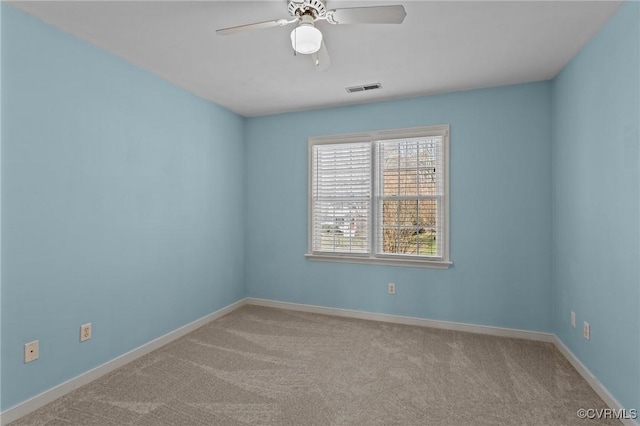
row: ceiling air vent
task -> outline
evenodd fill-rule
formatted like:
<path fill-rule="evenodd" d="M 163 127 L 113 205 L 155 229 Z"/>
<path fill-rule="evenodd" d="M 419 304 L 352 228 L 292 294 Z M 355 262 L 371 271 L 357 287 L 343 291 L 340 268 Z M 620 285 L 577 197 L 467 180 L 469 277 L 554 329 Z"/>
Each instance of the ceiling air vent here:
<path fill-rule="evenodd" d="M 368 85 L 349 87 L 345 90 L 349 93 L 361 92 L 379 89 L 382 87 L 380 83 L 373 83 L 371 84 L 366 84 Z"/>

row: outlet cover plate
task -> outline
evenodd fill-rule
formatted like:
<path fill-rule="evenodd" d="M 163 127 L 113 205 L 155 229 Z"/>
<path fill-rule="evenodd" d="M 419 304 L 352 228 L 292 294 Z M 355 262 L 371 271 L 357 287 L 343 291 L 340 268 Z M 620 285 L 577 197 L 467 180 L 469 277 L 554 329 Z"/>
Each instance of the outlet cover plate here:
<path fill-rule="evenodd" d="M 24 363 L 28 363 L 38 359 L 39 357 L 39 341 L 37 340 L 24 344 Z"/>
<path fill-rule="evenodd" d="M 92 335 L 92 323 L 88 323 L 86 324 L 81 325 L 80 330 L 80 342 L 83 342 L 88 340 L 91 339 Z"/>
<path fill-rule="evenodd" d="M 583 329 L 583 333 L 584 337 L 586 340 L 590 340 L 590 324 L 586 322 L 584 322 Z"/>

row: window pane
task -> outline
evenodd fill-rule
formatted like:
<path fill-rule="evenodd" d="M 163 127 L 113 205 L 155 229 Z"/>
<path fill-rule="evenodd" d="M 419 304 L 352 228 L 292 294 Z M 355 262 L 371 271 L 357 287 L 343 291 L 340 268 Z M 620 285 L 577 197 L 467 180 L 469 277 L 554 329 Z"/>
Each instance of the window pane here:
<path fill-rule="evenodd" d="M 436 235 L 437 231 L 436 227 L 437 211 L 437 200 L 433 199 L 421 200 L 418 203 L 418 215 L 417 238 L 418 254 L 423 255 L 436 255 L 438 252 L 438 248 L 436 242 Z"/>
<path fill-rule="evenodd" d="M 436 234 L 437 200 L 431 199 L 427 200 L 382 200 L 382 240 L 381 249 L 382 253 L 410 254 L 415 255 L 437 255 Z"/>
<path fill-rule="evenodd" d="M 314 241 L 314 251 L 352 253 L 365 253 L 369 251 L 369 242 L 368 238 L 369 224 L 368 216 L 369 212 L 369 202 L 317 201 L 315 209 L 314 233 L 316 237 Z"/>
<path fill-rule="evenodd" d="M 422 167 L 417 170 L 419 184 L 417 193 L 420 195 L 437 195 L 438 193 L 436 167 L 432 166 L 433 167 Z"/>
<path fill-rule="evenodd" d="M 371 205 L 371 143 L 348 143 L 346 144 L 335 144 L 317 145 L 313 147 L 312 168 L 312 246 L 314 251 L 323 252 L 364 254 L 370 251 L 369 225 Z"/>
<path fill-rule="evenodd" d="M 380 143 L 379 154 L 379 159 L 381 179 L 380 183 L 382 195 L 395 195 L 399 196 L 420 195 L 438 195 L 442 190 L 440 184 L 442 179 L 439 175 L 442 171 L 442 159 L 440 154 L 442 137 L 429 137 L 424 138 L 394 141 L 385 141 Z"/>
<path fill-rule="evenodd" d="M 377 191 L 378 195 L 377 228 L 378 241 L 376 246 L 381 254 L 404 254 L 418 256 L 439 256 L 441 252 L 437 237 L 440 229 L 438 203 L 444 193 L 442 144 L 443 138 L 439 136 L 417 138 L 379 141 L 377 145 Z"/>
<path fill-rule="evenodd" d="M 382 189 L 383 195 L 396 195 L 399 193 L 400 183 L 401 179 L 397 170 L 392 168 L 387 169 L 382 169 Z"/>

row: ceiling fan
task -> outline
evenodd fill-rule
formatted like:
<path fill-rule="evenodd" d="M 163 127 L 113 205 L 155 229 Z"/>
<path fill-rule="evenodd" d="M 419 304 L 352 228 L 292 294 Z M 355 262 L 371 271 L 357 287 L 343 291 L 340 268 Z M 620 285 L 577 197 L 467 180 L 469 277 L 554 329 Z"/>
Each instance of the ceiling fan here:
<path fill-rule="evenodd" d="M 291 33 L 291 41 L 294 52 L 312 55 L 313 62 L 317 70 L 326 70 L 330 64 L 330 58 L 319 29 L 314 26 L 316 21 L 325 20 L 330 24 L 401 24 L 406 16 L 406 11 L 402 5 L 393 5 L 347 8 L 327 10 L 324 0 L 288 0 L 288 11 L 292 18 L 286 18 L 219 29 L 215 33 L 222 35 L 227 35 L 254 30 L 275 27 L 280 27 L 295 23 L 298 25 Z"/>

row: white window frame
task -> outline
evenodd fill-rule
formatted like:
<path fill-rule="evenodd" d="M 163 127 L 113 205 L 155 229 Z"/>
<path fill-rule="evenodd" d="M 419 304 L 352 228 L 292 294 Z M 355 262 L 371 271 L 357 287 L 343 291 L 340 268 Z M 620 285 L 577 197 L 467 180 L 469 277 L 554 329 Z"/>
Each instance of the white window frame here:
<path fill-rule="evenodd" d="M 314 136 L 308 138 L 308 247 L 305 256 L 308 260 L 351 263 L 363 263 L 445 269 L 451 267 L 450 250 L 449 171 L 449 136 L 450 130 L 449 125 L 436 125 L 419 127 L 324 136 Z M 425 137 L 440 136 L 444 139 L 442 143 L 444 191 L 442 198 L 442 210 L 441 214 L 442 226 L 442 257 L 429 257 L 401 254 L 377 254 L 377 247 L 379 243 L 376 239 L 378 201 L 376 191 L 377 182 L 375 182 L 376 166 L 375 146 L 378 141 Z M 372 184 L 371 207 L 369 221 L 369 236 L 370 248 L 368 254 L 354 254 L 317 252 L 313 250 L 313 199 L 312 176 L 313 146 L 323 144 L 342 144 L 356 142 L 370 142 L 372 151 L 371 184 Z"/>

